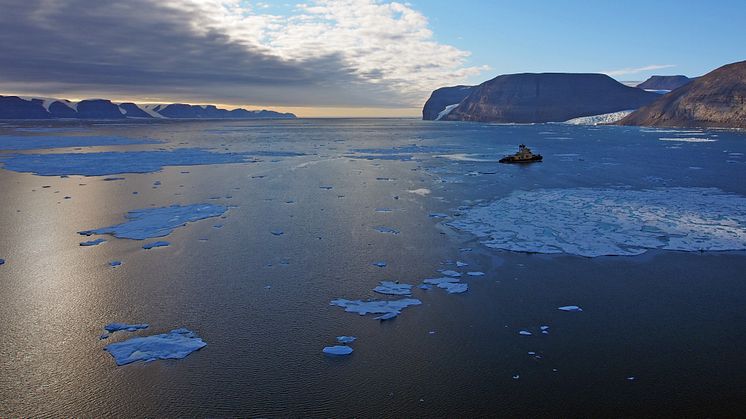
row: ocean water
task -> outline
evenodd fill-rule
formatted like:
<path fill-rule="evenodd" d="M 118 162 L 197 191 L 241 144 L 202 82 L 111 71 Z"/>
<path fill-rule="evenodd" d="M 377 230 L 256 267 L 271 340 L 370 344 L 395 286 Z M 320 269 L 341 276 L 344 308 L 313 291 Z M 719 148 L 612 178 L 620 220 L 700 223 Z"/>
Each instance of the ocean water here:
<path fill-rule="evenodd" d="M 386 119 L 298 120 L 291 121 L 105 122 L 6 122 L 0 125 L 0 162 L 17 162 L 0 171 L 0 331 L 0 417 L 43 416 L 473 417 L 478 416 L 734 416 L 744 411 L 746 371 L 742 350 L 746 342 L 746 244 L 743 240 L 746 190 L 746 134 L 732 131 L 667 130 L 551 124 L 501 125 Z M 225 214 L 188 223 L 162 238 L 147 241 L 77 234 L 123 223 L 131 210 L 203 203 L 228 206 Z M 132 337 L 164 333 L 182 326 L 196 333 L 208 346 L 183 358 L 117 366 L 105 345 Z M 411 295 L 423 304 L 405 308 L 397 318 L 383 322 L 329 305 L 334 299 L 400 299 L 372 291 L 382 280 L 414 285 Z M 417 288 L 424 279 L 441 277 L 439 270 L 457 270 L 469 291 L 459 294 Z M 203 148 L 211 157 L 190 165 L 157 167 L 160 154 L 186 148 Z M 544 163 L 505 166 L 496 162 L 522 142 L 544 156 Z M 28 150 L 18 147 L 18 137 L 75 137 L 75 147 Z M 69 169 L 63 177 L 34 175 L 35 154 L 67 154 L 55 163 Z M 143 173 L 107 172 L 106 159 L 119 156 L 137 169 L 142 151 L 154 151 Z M 349 356 L 329 357 L 321 352 L 341 335 L 356 336 Z M 104 325 L 114 322 L 149 323 L 149 329 L 116 333 L 101 341 Z M 144 251 L 143 243 L 165 239 L 171 245 Z M 95 144 L 89 137 L 142 140 Z M 97 237 L 107 241 L 92 247 L 78 244 Z M 582 313 L 557 310 L 569 304 L 582 307 Z M 3 138 L 12 138 L 14 149 L 2 150 Z M 217 159 L 211 153 L 233 153 Z"/>

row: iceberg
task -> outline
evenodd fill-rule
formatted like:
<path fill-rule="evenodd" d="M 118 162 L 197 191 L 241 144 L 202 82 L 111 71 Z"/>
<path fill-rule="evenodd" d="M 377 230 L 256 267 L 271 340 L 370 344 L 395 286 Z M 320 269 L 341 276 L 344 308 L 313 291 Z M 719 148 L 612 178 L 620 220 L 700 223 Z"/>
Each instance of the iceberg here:
<path fill-rule="evenodd" d="M 117 365 L 120 366 L 139 361 L 148 362 L 160 359 L 181 359 L 202 348 L 207 344 L 193 332 L 185 328 L 175 329 L 167 333 L 143 337 L 136 337 L 120 342 L 107 345 L 104 349 L 110 353 L 114 358 Z"/>
<path fill-rule="evenodd" d="M 129 220 L 121 224 L 98 229 L 78 232 L 87 236 L 95 234 L 110 234 L 118 238 L 122 238 L 138 240 L 166 236 L 172 233 L 174 229 L 186 225 L 187 223 L 223 215 L 228 210 L 227 206 L 210 204 L 194 204 L 190 205 L 174 205 L 166 207 L 150 208 L 139 209 L 128 212 L 125 217 Z"/>
<path fill-rule="evenodd" d="M 344 344 L 350 343 L 354 342 L 357 338 L 354 336 L 337 336 L 336 338 L 337 342 Z"/>
<path fill-rule="evenodd" d="M 182 166 L 237 163 L 251 162 L 245 153 L 216 153 L 201 149 L 187 148 L 168 151 L 97 152 L 93 153 L 62 153 L 40 154 L 14 154 L 0 157 L 5 169 L 18 172 L 29 173 L 44 176 L 63 176 L 67 175 L 98 176 L 127 173 L 149 173 L 158 171 L 167 166 Z"/>
<path fill-rule="evenodd" d="M 569 312 L 582 312 L 583 310 L 579 306 L 571 305 L 570 306 L 566 306 L 558 307 L 558 310 Z"/>
<path fill-rule="evenodd" d="M 715 188 L 658 188 L 641 190 L 617 189 L 574 188 L 570 189 L 544 189 L 533 191 L 518 191 L 487 205 L 466 210 L 459 219 L 448 222 L 449 226 L 474 234 L 488 247 L 509 251 L 539 253 L 565 253 L 588 257 L 611 255 L 639 255 L 651 249 L 686 251 L 722 251 L 746 249 L 746 197 L 721 191 Z"/>
<path fill-rule="evenodd" d="M 145 139 L 137 139 L 121 137 L 101 136 L 14 136 L 0 135 L 0 150 L 21 150 L 44 149 L 75 147 L 110 146 L 127 145 L 150 144 L 162 143 L 160 141 Z"/>
<path fill-rule="evenodd" d="M 337 345 L 335 346 L 328 346 L 323 348 L 322 352 L 327 355 L 336 356 L 343 356 L 351 354 L 353 352 L 353 348 L 345 345 Z"/>
<path fill-rule="evenodd" d="M 145 323 L 139 324 L 117 323 L 110 323 L 103 327 L 107 332 L 112 333 L 123 330 L 132 332 L 133 331 L 145 329 L 149 327 L 149 324 Z"/>
<path fill-rule="evenodd" d="M 387 263 L 384 261 L 378 261 L 371 264 L 373 265 L 382 268 L 387 266 Z"/>
<path fill-rule="evenodd" d="M 406 284 L 401 284 L 396 282 L 390 281 L 381 281 L 379 286 L 376 287 L 372 290 L 380 294 L 395 295 L 411 295 L 411 291 L 412 285 Z"/>
<path fill-rule="evenodd" d="M 337 306 L 345 309 L 346 312 L 357 313 L 360 315 L 375 314 L 383 314 L 375 319 L 381 320 L 386 320 L 398 316 L 402 310 L 408 307 L 423 304 L 419 299 L 406 298 L 404 299 L 387 301 L 385 300 L 367 300 L 369 301 L 356 300 L 338 299 L 331 301 L 330 305 Z"/>

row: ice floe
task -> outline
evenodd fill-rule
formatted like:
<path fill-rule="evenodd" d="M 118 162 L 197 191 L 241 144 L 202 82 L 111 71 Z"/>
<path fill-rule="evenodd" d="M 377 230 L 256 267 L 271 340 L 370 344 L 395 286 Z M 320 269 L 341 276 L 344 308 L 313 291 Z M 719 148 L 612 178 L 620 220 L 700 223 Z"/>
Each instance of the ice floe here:
<path fill-rule="evenodd" d="M 456 271 L 450 270 L 444 270 L 440 271 L 440 273 L 446 276 L 451 277 L 461 277 L 462 275 L 462 274 Z"/>
<path fill-rule="evenodd" d="M 104 239 L 99 238 L 97 239 L 88 241 L 80 242 L 79 245 L 85 247 L 95 246 L 102 243 L 106 242 L 106 240 Z"/>
<path fill-rule="evenodd" d="M 221 216 L 228 210 L 227 206 L 211 204 L 194 204 L 190 205 L 174 205 L 166 207 L 150 208 L 139 209 L 128 212 L 125 217 L 129 220 L 121 224 L 94 230 L 80 231 L 80 235 L 110 234 L 118 238 L 123 238 L 139 240 L 144 240 L 150 238 L 167 236 L 175 229 L 188 223 L 208 218 Z"/>
<path fill-rule="evenodd" d="M 456 282 L 442 282 L 437 285 L 438 288 L 444 289 L 447 293 L 451 294 L 462 293 L 468 291 L 468 284 L 464 283 Z"/>
<path fill-rule="evenodd" d="M 558 310 L 569 312 L 580 312 L 584 311 L 578 306 L 574 305 L 570 305 L 568 306 L 564 306 L 558 307 Z"/>
<path fill-rule="evenodd" d="M 107 332 L 112 333 L 119 331 L 128 331 L 133 332 L 133 331 L 145 329 L 149 327 L 149 324 L 145 323 L 138 324 L 118 323 L 110 323 L 103 327 Z"/>
<path fill-rule="evenodd" d="M 658 138 L 659 141 L 675 142 L 698 143 L 702 143 L 715 142 L 719 140 L 710 138 L 688 137 L 683 137 L 685 138 L 677 137 L 669 137 L 665 138 Z"/>
<path fill-rule="evenodd" d="M 381 233 L 394 234 L 398 234 L 401 232 L 398 230 L 390 227 L 384 226 L 378 226 L 373 229 Z"/>
<path fill-rule="evenodd" d="M 175 329 L 167 333 L 142 337 L 136 337 L 121 342 L 109 344 L 105 348 L 115 359 L 116 364 L 120 366 L 139 361 L 147 362 L 162 359 L 181 359 L 202 348 L 207 344 L 193 332 L 185 328 Z"/>
<path fill-rule="evenodd" d="M 345 345 L 336 345 L 334 346 L 328 346 L 323 348 L 322 352 L 327 355 L 336 356 L 343 356 L 351 354 L 353 352 L 353 348 Z"/>
<path fill-rule="evenodd" d="M 216 153 L 201 149 L 192 149 L 188 148 L 169 151 L 98 152 L 94 153 L 63 153 L 41 154 L 14 154 L 0 157 L 5 169 L 20 172 L 26 172 L 44 176 L 80 175 L 87 176 L 101 176 L 125 173 L 147 173 L 159 171 L 165 166 L 181 166 L 238 163 L 249 162 L 248 157 L 243 153 Z"/>
<path fill-rule="evenodd" d="M 408 190 L 407 192 L 421 196 L 425 196 L 431 193 L 431 190 L 426 188 L 418 188 L 420 189 Z"/>
<path fill-rule="evenodd" d="M 137 139 L 121 137 L 101 136 L 10 136 L 0 135 L 0 150 L 20 150 L 43 149 L 74 147 L 107 146 L 125 145 L 146 144 L 161 143 L 159 141 L 148 139 Z"/>
<path fill-rule="evenodd" d="M 338 343 L 346 344 L 354 342 L 357 338 L 354 336 L 337 336 L 336 339 Z"/>
<path fill-rule="evenodd" d="M 372 265 L 382 268 L 387 266 L 387 263 L 384 261 L 376 261 L 378 262 L 373 262 Z"/>
<path fill-rule="evenodd" d="M 338 299 L 331 301 L 330 305 L 337 306 L 343 308 L 346 312 L 357 313 L 361 315 L 374 314 L 382 314 L 374 319 L 385 320 L 393 318 L 399 315 L 403 309 L 408 307 L 423 304 L 419 299 L 407 298 L 398 300 L 370 300 L 366 301 L 360 300 L 356 300 Z"/>
<path fill-rule="evenodd" d="M 481 276 L 485 275 L 485 273 L 480 271 L 470 271 L 466 273 L 469 276 Z"/>
<path fill-rule="evenodd" d="M 402 284 L 397 282 L 389 281 L 381 281 L 379 285 L 372 290 L 378 293 L 390 295 L 411 295 L 412 285 L 406 284 Z"/>
<path fill-rule="evenodd" d="M 155 248 L 161 247 L 165 247 L 170 246 L 170 242 L 164 241 L 157 241 L 153 242 L 147 243 L 142 246 L 143 249 L 148 250 Z"/>
<path fill-rule="evenodd" d="M 566 253 L 590 257 L 609 255 L 637 255 L 652 249 L 687 251 L 721 251 L 746 249 L 746 197 L 727 193 L 715 188 L 659 188 L 642 190 L 577 188 L 528 191 L 517 191 L 488 205 L 465 210 L 459 219 L 451 221 L 447 225 L 476 234 L 487 247 L 512 251 L 539 253 Z"/>

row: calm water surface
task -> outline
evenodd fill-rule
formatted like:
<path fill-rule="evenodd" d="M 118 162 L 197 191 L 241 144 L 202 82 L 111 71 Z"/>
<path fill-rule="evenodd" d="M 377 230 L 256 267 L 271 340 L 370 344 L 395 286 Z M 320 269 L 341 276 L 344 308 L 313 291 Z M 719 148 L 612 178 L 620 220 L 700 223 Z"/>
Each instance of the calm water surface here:
<path fill-rule="evenodd" d="M 260 162 L 167 168 L 157 173 L 116 175 L 126 179 L 106 182 L 103 177 L 46 177 L 0 169 L 0 267 L 0 416 L 233 416 L 306 417 L 647 416 L 651 415 L 730 416 L 744 412 L 746 369 L 742 349 L 746 344 L 746 259 L 743 252 L 696 252 L 651 251 L 641 256 L 591 258 L 504 252 L 482 247 L 475 237 L 447 226 L 431 212 L 458 218 L 459 207 L 497 200 L 517 190 L 589 187 L 713 187 L 746 197 L 746 134 L 732 132 L 676 133 L 618 127 L 528 126 L 422 122 L 411 120 L 300 120 L 272 121 L 137 123 L 7 123 L 0 126 L 0 135 L 52 135 L 15 128 L 64 127 L 53 135 L 110 135 L 163 140 L 167 143 L 63 150 L 69 152 L 199 147 L 221 152 L 254 152 Z M 169 247 L 145 251 L 140 241 L 110 238 L 102 245 L 86 248 L 78 231 L 121 223 L 127 210 L 199 202 L 232 205 L 225 217 L 191 223 L 168 236 Z M 395 320 L 383 323 L 328 305 L 333 298 L 381 298 L 371 290 L 380 280 L 397 280 L 416 285 L 456 259 L 487 275 L 463 280 L 471 286 L 466 294 L 448 295 L 438 290 L 412 292 L 424 305 L 407 309 Z M 117 366 L 103 346 L 133 336 L 164 332 L 184 326 L 198 333 L 209 345 L 182 360 Z M 498 165 L 495 160 L 524 142 L 544 155 L 545 162 L 528 166 Z M 99 340 L 103 325 L 116 321 L 151 323 L 149 330 Z M 320 351 L 339 335 L 355 335 L 354 354 L 345 358 L 327 358 Z M 517 331 L 546 324 L 550 335 L 519 336 Z M 711 142 L 659 141 L 668 137 L 710 138 Z M 582 306 L 584 313 L 562 313 L 556 307 L 571 304 Z M 269 151 L 301 152 L 302 156 L 271 156 Z M 376 226 L 394 227 L 400 234 L 380 234 Z M 123 260 L 123 266 L 110 268 L 110 260 Z M 379 260 L 388 262 L 385 269 L 370 265 Z"/>

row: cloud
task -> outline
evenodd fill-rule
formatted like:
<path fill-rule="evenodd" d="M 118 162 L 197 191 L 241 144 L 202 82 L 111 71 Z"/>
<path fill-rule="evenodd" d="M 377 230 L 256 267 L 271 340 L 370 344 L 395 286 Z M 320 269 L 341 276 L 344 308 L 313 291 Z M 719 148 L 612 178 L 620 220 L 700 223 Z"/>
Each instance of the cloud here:
<path fill-rule="evenodd" d="M 669 68 L 676 67 L 676 65 L 670 64 L 654 64 L 641 67 L 631 67 L 614 70 L 601 71 L 601 73 L 606 74 L 613 77 L 636 74 L 648 71 L 652 71 Z"/>
<path fill-rule="evenodd" d="M 435 41 L 426 17 L 406 4 L 368 0 L 321 0 L 299 5 L 288 15 L 273 15 L 263 2 L 250 4 L 242 0 L 129 0 L 125 2 L 104 2 L 97 0 L 0 0 L 0 82 L 0 90 L 62 96 L 132 97 L 136 98 L 286 106 L 339 106 L 396 107 L 419 106 L 434 88 L 459 83 L 485 68 L 465 66 L 469 53 Z"/>

